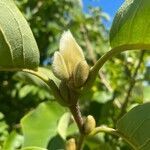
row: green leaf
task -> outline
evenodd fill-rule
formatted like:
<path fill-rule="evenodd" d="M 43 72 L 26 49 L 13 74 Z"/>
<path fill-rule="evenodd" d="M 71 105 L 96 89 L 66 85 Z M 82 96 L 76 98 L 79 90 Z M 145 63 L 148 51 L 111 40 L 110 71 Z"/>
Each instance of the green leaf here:
<path fill-rule="evenodd" d="M 32 74 L 25 72 L 17 72 L 13 77 L 13 79 L 18 80 L 27 84 L 32 84 L 48 91 L 49 92 L 51 90 L 49 86 L 42 80 L 38 77 Z M 50 69 L 44 68 L 39 67 L 38 70 L 43 73 L 45 77 L 46 75 L 48 79 L 52 79 L 56 84 L 59 84 L 60 81 L 55 77 Z"/>
<path fill-rule="evenodd" d="M 150 86 L 145 86 L 143 90 L 144 103 L 145 102 L 149 102 L 150 100 Z"/>
<path fill-rule="evenodd" d="M 22 136 L 16 133 L 16 131 L 12 131 L 8 137 L 7 138 L 5 142 L 4 141 L 4 145 L 3 150 L 13 150 L 17 148 L 22 144 L 23 138 Z"/>
<path fill-rule="evenodd" d="M 1 142 L 5 141 L 9 134 L 8 131 L 9 126 L 8 125 L 5 120 L 5 118 L 4 114 L 0 112 L 0 142 Z"/>
<path fill-rule="evenodd" d="M 36 147 L 30 146 L 32 147 L 27 147 L 20 150 L 48 150 L 43 148 L 37 147 Z"/>
<path fill-rule="evenodd" d="M 71 117 L 71 115 L 68 111 L 67 113 L 63 114 L 59 121 L 58 126 L 58 132 L 60 136 L 64 139 L 66 139 L 66 135 L 69 124 Z"/>
<path fill-rule="evenodd" d="M 111 47 L 114 48 L 118 47 L 124 50 L 131 49 L 146 49 L 150 50 L 150 27 L 149 29 L 150 21 L 149 17 L 150 15 L 150 0 L 126 0 L 119 10 L 118 11 L 113 22 L 113 23 L 110 34 L 110 39 Z"/>
<path fill-rule="evenodd" d="M 64 150 L 65 145 L 65 141 L 58 135 L 57 135 L 53 137 L 50 141 L 48 145 L 48 150 Z M 57 144 L 56 145 L 56 143 L 57 143 Z"/>
<path fill-rule="evenodd" d="M 52 92 L 52 93 L 55 97 L 58 102 L 63 105 L 64 105 L 63 101 L 58 88 L 60 83 L 60 79 L 59 81 L 53 74 L 50 69 L 39 67 L 36 71 L 27 69 L 23 69 L 24 72 L 18 73 L 14 76 L 14 79 L 20 79 L 22 81 L 27 82 L 31 84 L 33 84 L 43 89 L 46 89 L 47 92 Z"/>
<path fill-rule="evenodd" d="M 146 150 L 150 149 L 150 129 L 149 131 L 150 123 L 150 103 L 145 103 L 145 104 L 135 107 L 120 119 L 117 124 L 117 131 L 126 138 L 131 145 L 137 150 Z"/>
<path fill-rule="evenodd" d="M 46 148 L 48 143 L 51 138 L 57 134 L 57 122 L 61 116 L 64 111 L 64 110 L 60 105 L 56 103 L 52 103 L 48 102 L 49 103 L 41 103 L 36 109 L 25 116 L 21 121 L 21 125 L 23 130 L 24 140 L 24 147 L 31 146 L 38 146 L 44 148 Z"/>
<path fill-rule="evenodd" d="M 1 0 L 0 3 L 0 53 L 0 70 L 19 70 L 23 68 L 34 69 L 38 68 L 39 62 L 39 51 L 35 40 L 31 30 L 27 22 L 19 10 L 15 5 L 13 0 Z"/>

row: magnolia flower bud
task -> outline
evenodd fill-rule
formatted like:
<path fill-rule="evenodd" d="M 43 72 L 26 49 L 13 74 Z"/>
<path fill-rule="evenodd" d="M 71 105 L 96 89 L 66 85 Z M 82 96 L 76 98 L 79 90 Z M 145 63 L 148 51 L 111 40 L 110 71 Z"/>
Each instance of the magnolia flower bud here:
<path fill-rule="evenodd" d="M 89 73 L 89 67 L 86 61 L 84 60 L 82 61 L 81 61 L 77 64 L 73 73 L 74 79 L 74 86 L 77 87 L 81 87 L 86 81 L 88 77 Z"/>
<path fill-rule="evenodd" d="M 69 139 L 66 143 L 65 150 L 76 150 L 76 143 L 74 138 Z"/>
<path fill-rule="evenodd" d="M 54 75 L 62 81 L 64 81 L 69 84 L 74 86 L 71 87 L 80 87 L 84 84 L 88 77 L 89 71 L 89 67 L 87 63 L 86 62 L 83 52 L 81 48 L 77 43 L 70 31 L 66 31 L 68 32 L 64 32 L 61 38 L 59 48 L 59 52 L 55 52 L 54 56 L 54 60 L 52 66 Z"/>
<path fill-rule="evenodd" d="M 59 52 L 55 52 L 54 56 L 54 60 L 52 66 L 53 72 L 55 76 L 61 80 L 68 80 L 69 78 L 69 73 L 68 73 L 66 65 L 64 59 L 60 53 Z"/>
<path fill-rule="evenodd" d="M 96 127 L 96 123 L 94 117 L 90 115 L 86 117 L 84 124 L 84 133 L 88 135 L 88 133 L 89 135 L 91 131 Z"/>

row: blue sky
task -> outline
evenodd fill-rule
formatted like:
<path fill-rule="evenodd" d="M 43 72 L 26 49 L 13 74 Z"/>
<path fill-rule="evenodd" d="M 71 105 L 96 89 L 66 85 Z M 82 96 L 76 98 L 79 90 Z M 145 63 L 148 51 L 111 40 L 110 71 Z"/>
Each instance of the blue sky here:
<path fill-rule="evenodd" d="M 118 9 L 124 1 L 125 0 L 83 0 L 83 4 L 84 8 L 83 8 L 85 12 L 87 12 L 88 6 L 101 7 L 103 11 L 109 14 L 111 20 L 109 21 L 111 22 L 106 23 L 106 27 L 107 26 L 109 27 L 111 24 L 115 14 L 116 13 Z"/>

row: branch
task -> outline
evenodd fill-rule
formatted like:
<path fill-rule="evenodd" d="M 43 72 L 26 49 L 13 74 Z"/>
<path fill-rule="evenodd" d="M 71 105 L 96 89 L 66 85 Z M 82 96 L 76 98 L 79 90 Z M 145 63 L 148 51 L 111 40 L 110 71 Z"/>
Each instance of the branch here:
<path fill-rule="evenodd" d="M 108 60 L 113 56 L 119 53 L 120 53 L 119 49 L 113 49 L 109 51 L 102 56 L 95 64 L 91 69 L 90 72 L 87 82 L 85 83 L 84 90 L 86 90 L 90 88 L 91 88 L 91 87 L 93 84 L 99 71 L 107 60 Z"/>
<path fill-rule="evenodd" d="M 80 132 L 80 135 L 77 146 L 77 150 L 81 150 L 82 149 L 85 137 L 83 126 L 84 123 L 83 120 L 80 110 L 78 102 L 77 104 L 70 106 L 70 110 L 72 114 L 77 125 Z"/>
<path fill-rule="evenodd" d="M 76 122 L 79 129 L 80 133 L 83 133 L 83 121 L 80 110 L 78 102 L 77 104 L 70 106 L 70 110 Z"/>
<path fill-rule="evenodd" d="M 139 68 L 140 69 L 143 59 L 145 51 L 146 50 L 142 50 L 141 54 L 140 55 L 138 63 L 132 76 L 131 79 L 129 87 L 127 91 L 127 93 L 125 97 L 124 101 L 122 105 L 121 111 L 118 118 L 121 118 L 124 114 L 126 111 L 127 106 L 130 99 L 131 94 L 136 82 L 136 78 L 138 73 Z"/>
<path fill-rule="evenodd" d="M 98 72 L 106 62 L 107 61 L 113 57 L 115 55 L 120 53 L 124 51 L 131 50 L 135 50 L 143 48 L 143 49 L 148 50 L 150 46 L 149 44 L 144 44 L 146 45 L 140 44 L 134 44 L 130 45 L 124 45 L 116 47 L 112 49 L 103 55 L 96 63 L 91 69 L 90 72 L 89 77 L 86 83 L 85 83 L 83 91 L 84 89 L 85 91 L 89 89 L 93 84 L 95 80 L 98 73 Z"/>

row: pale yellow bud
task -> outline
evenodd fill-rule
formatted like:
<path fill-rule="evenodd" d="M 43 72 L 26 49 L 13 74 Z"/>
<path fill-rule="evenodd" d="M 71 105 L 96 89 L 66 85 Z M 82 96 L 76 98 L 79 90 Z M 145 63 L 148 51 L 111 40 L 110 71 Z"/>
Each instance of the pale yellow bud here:
<path fill-rule="evenodd" d="M 77 74 L 77 78 L 74 79 L 78 81 L 78 77 L 81 78 L 81 79 L 83 83 L 87 76 L 87 70 L 85 74 L 86 74 L 84 78 L 79 76 L 78 73 L 79 75 L 80 70 L 82 70 L 82 66 L 85 66 L 86 69 L 88 65 L 86 63 L 85 58 L 83 52 L 81 48 L 77 43 L 73 36 L 72 35 L 70 31 L 67 31 L 63 33 L 61 38 L 59 48 L 59 52 L 55 52 L 54 56 L 54 60 L 52 66 L 54 75 L 58 78 L 63 81 L 68 81 L 68 80 L 73 78 L 73 76 L 75 68 L 78 70 L 79 70 Z M 83 74 L 85 71 L 84 69 L 81 73 Z M 79 65 L 79 66 L 77 69 L 76 66 Z M 77 85 L 78 87 L 78 82 Z M 80 66 L 81 64 L 81 68 Z"/>
<path fill-rule="evenodd" d="M 59 52 L 55 52 L 54 56 L 54 60 L 52 66 L 53 72 L 55 76 L 61 80 L 68 80 L 69 78 L 69 74 L 65 63 L 64 59 L 60 53 Z"/>
<path fill-rule="evenodd" d="M 69 139 L 66 143 L 65 150 L 76 150 L 76 143 L 74 138 Z"/>
<path fill-rule="evenodd" d="M 61 38 L 60 43 L 59 50 L 64 59 L 65 63 L 66 63 L 67 69 L 70 75 L 71 76 L 73 72 L 75 65 L 80 61 L 85 59 L 83 52 L 81 48 L 77 43 L 73 36 L 72 35 L 70 31 L 67 31 L 63 33 Z"/>
<path fill-rule="evenodd" d="M 88 133 L 89 135 L 91 131 L 96 127 L 96 123 L 94 117 L 90 115 L 86 117 L 84 124 L 84 133 L 88 135 Z"/>
<path fill-rule="evenodd" d="M 81 87 L 86 81 L 88 77 L 89 73 L 89 67 L 86 61 L 84 60 L 82 61 L 80 61 L 76 66 L 73 73 L 74 81 L 74 86 L 77 87 Z"/>

